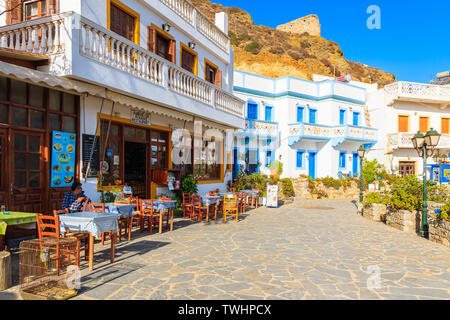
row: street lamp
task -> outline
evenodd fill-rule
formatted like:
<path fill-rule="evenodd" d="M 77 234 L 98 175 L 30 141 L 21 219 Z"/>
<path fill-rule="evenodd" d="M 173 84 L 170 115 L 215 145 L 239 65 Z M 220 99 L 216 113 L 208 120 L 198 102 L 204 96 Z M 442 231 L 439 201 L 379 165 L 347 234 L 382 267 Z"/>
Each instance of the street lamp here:
<path fill-rule="evenodd" d="M 428 222 L 427 224 L 428 216 L 427 191 L 427 178 L 426 174 L 427 158 L 432 156 L 439 142 L 441 135 L 436 131 L 432 129 L 424 135 L 419 132 L 412 138 L 413 145 L 417 152 L 419 156 L 423 158 L 423 198 L 422 221 L 422 228 L 420 232 L 423 237 L 428 237 Z"/>
<path fill-rule="evenodd" d="M 363 163 L 363 159 L 366 151 L 363 145 L 361 145 L 357 151 L 360 159 L 360 197 L 360 201 L 362 204 L 363 200 Z"/>

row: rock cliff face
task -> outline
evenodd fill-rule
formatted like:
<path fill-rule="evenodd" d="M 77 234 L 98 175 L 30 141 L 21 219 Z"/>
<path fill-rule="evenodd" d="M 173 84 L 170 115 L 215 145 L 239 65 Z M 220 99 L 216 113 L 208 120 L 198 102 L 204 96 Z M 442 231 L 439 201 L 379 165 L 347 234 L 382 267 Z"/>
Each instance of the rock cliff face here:
<path fill-rule="evenodd" d="M 215 18 L 215 13 L 226 12 L 229 17 L 229 34 L 232 46 L 235 52 L 235 69 L 255 73 L 270 77 L 280 77 L 289 75 L 311 80 L 313 74 L 320 74 L 330 76 L 336 76 L 351 74 L 353 80 L 367 82 L 377 82 L 382 86 L 395 81 L 395 76 L 375 68 L 347 60 L 339 45 L 332 41 L 327 40 L 317 35 L 311 35 L 307 33 L 300 34 L 278 30 L 262 25 L 255 25 L 250 14 L 236 7 L 225 7 L 207 0 L 191 0 L 191 2 L 213 22 Z"/>
<path fill-rule="evenodd" d="M 321 36 L 321 26 L 317 15 L 309 15 L 276 27 L 276 30 L 293 33 L 301 35 L 305 32 L 312 36 Z"/>

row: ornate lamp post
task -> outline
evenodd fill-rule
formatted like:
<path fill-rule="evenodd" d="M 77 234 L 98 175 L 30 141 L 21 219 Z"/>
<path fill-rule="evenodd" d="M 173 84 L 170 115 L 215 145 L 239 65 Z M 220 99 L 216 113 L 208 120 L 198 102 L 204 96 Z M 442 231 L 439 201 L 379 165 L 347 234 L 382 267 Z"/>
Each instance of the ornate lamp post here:
<path fill-rule="evenodd" d="M 366 150 L 362 144 L 357 151 L 360 159 L 360 202 L 363 202 L 364 198 L 363 197 L 363 161 Z"/>
<path fill-rule="evenodd" d="M 422 221 L 422 228 L 420 233 L 424 237 L 428 237 L 428 222 L 427 224 L 428 216 L 427 191 L 427 178 L 426 174 L 427 158 L 432 156 L 439 142 L 441 135 L 436 131 L 432 129 L 424 135 L 419 132 L 412 138 L 413 145 L 417 152 L 419 156 L 423 158 L 423 198 Z"/>

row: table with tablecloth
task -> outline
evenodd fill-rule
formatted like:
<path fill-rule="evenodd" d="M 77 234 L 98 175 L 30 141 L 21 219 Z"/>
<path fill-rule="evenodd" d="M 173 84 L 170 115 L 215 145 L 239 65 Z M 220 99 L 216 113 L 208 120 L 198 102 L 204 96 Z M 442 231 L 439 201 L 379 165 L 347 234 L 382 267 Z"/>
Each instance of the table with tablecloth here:
<path fill-rule="evenodd" d="M 118 230 L 118 220 L 121 216 L 121 213 L 82 212 L 78 212 L 59 216 L 61 234 L 65 234 L 68 229 L 71 232 L 84 232 L 90 234 L 89 241 L 91 250 L 89 252 L 89 270 L 93 269 L 94 238 L 100 239 L 102 232 L 112 232 L 111 245 L 111 263 L 114 262 L 114 247 L 116 240 L 116 233 Z"/>
<path fill-rule="evenodd" d="M 165 212 L 167 212 L 170 222 L 170 231 L 174 230 L 173 229 L 173 217 L 174 211 L 177 201 L 175 200 L 161 200 L 157 199 L 159 200 L 152 200 L 153 205 L 152 210 L 153 208 L 153 211 L 159 212 L 159 233 L 162 233 L 162 223 Z M 143 205 L 145 208 L 146 204 L 144 201 Z M 149 204 L 146 205 L 150 206 Z"/>
<path fill-rule="evenodd" d="M 8 226 L 15 226 L 19 227 L 23 229 L 36 229 L 36 213 L 15 212 L 12 211 L 8 212 L 0 212 L 0 250 L 3 250 L 3 241 L 5 237 L 7 230 Z"/>

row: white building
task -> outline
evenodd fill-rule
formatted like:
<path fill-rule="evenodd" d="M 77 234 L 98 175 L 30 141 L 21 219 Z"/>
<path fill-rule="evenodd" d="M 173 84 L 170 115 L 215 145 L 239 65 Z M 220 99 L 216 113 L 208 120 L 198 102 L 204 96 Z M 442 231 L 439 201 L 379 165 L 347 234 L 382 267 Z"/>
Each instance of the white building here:
<path fill-rule="evenodd" d="M 389 172 L 404 175 L 412 174 L 423 175 L 423 160 L 418 155 L 412 144 L 411 138 L 419 131 L 425 133 L 432 128 L 442 134 L 436 153 L 447 156 L 450 152 L 450 136 L 449 132 L 450 110 L 450 87 L 439 85 L 405 82 L 396 82 L 368 95 L 368 106 L 373 124 L 381 133 L 377 143 L 368 154 L 368 159 L 377 159 L 378 162 L 383 163 Z M 435 158 L 428 158 L 428 177 L 436 181 L 449 182 L 445 175 L 450 176 L 450 166 L 439 166 Z"/>
<path fill-rule="evenodd" d="M 235 70 L 234 81 L 234 94 L 246 102 L 246 130 L 237 134 L 237 141 L 234 153 L 234 173 L 245 167 L 251 172 L 260 171 L 269 173 L 267 166 L 275 160 L 283 162 L 283 177 L 296 177 L 307 174 L 313 178 L 325 177 L 354 176 L 361 170 L 357 150 L 361 146 L 370 147 L 377 142 L 377 129 L 370 127 L 365 106 L 368 92 L 377 90 L 377 85 L 352 82 L 348 83 L 321 76 L 314 76 L 314 82 L 288 76 L 274 79 Z"/>
<path fill-rule="evenodd" d="M 98 191 L 121 190 L 124 183 L 130 184 L 140 196 L 153 198 L 167 191 L 167 170 L 179 169 L 186 173 L 194 173 L 200 180 L 200 193 L 218 188 L 224 191 L 231 176 L 224 164 L 224 152 L 216 152 L 221 158 L 207 158 L 208 151 L 192 156 L 180 167 L 172 161 L 172 132 L 177 128 L 186 129 L 189 136 L 193 135 L 195 119 L 202 122 L 202 131 L 211 130 L 205 140 L 210 140 L 209 147 L 201 143 L 204 151 L 212 148 L 220 150 L 224 147 L 221 138 L 226 129 L 244 128 L 244 102 L 232 95 L 233 81 L 233 53 L 228 36 L 228 19 L 225 13 L 217 13 L 215 23 L 211 22 L 187 0 L 42 0 L 36 1 L 0 0 L 0 8 L 13 9 L 0 17 L 0 76 L 4 78 L 8 93 L 1 101 L 14 116 L 5 123 L 5 134 L 11 139 L 17 123 L 13 109 L 19 106 L 25 110 L 23 123 L 18 126 L 28 135 L 39 135 L 39 148 L 41 156 L 37 167 L 42 172 L 38 182 L 32 185 L 22 178 L 32 174 L 29 167 L 18 169 L 14 166 L 12 149 L 2 160 L 10 164 L 4 183 L 20 194 L 37 194 L 33 199 L 21 199 L 23 206 L 5 201 L 7 208 L 28 208 L 39 212 L 60 207 L 62 196 L 69 188 L 49 188 L 53 174 L 51 163 L 51 133 L 55 130 L 76 133 L 75 178 L 84 182 L 84 189 L 94 201 L 99 199 Z M 95 150 L 91 174 L 85 181 L 84 173 L 91 155 L 87 147 L 97 134 L 101 146 Z M 37 130 L 33 127 L 35 110 L 43 123 Z M 64 92 L 75 96 L 70 104 L 60 97 Z M 33 105 L 35 90 L 43 92 L 37 105 Z M 96 177 L 101 164 L 103 169 L 102 182 Z M 26 99 L 18 103 L 21 93 Z M 196 165 L 188 164 L 189 160 L 194 160 Z M 57 100 L 56 111 L 51 109 Z M 20 178 L 25 182 L 16 185 Z"/>

